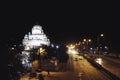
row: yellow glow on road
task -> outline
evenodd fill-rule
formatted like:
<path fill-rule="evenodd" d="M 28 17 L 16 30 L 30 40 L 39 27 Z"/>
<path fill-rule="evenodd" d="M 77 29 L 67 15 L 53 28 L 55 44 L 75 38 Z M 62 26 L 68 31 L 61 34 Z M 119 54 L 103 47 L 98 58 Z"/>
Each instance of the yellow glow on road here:
<path fill-rule="evenodd" d="M 79 54 L 77 51 L 73 49 L 74 50 L 68 49 L 68 54 Z"/>

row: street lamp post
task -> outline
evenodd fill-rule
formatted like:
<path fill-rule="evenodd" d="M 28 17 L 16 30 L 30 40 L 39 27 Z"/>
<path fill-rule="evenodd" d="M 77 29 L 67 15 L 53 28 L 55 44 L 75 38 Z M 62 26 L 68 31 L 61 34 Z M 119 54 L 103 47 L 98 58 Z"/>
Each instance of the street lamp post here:
<path fill-rule="evenodd" d="M 100 42 L 100 38 L 104 36 L 104 34 L 101 34 L 97 36 L 97 51 L 100 59 L 100 51 L 102 48 Z"/>
<path fill-rule="evenodd" d="M 86 42 L 86 49 L 89 49 L 89 44 L 91 41 L 91 39 L 83 39 L 84 42 Z"/>

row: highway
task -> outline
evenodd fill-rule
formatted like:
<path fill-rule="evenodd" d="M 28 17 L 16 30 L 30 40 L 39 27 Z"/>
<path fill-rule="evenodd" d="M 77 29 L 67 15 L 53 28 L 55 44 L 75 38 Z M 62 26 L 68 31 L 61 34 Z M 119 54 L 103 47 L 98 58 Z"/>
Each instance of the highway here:
<path fill-rule="evenodd" d="M 105 75 L 98 70 L 94 67 L 84 58 L 79 60 L 80 55 L 79 57 L 79 55 L 72 54 L 74 55 L 70 54 L 69 57 L 70 55 L 69 61 L 69 65 L 74 72 L 78 77 L 79 79 L 84 80 L 110 80 L 110 78 Z M 72 60 L 75 58 L 79 59 L 77 60 Z"/>
<path fill-rule="evenodd" d="M 103 55 L 102 58 L 102 64 L 101 65 L 106 69 L 120 78 L 120 60 L 116 59 L 106 56 Z"/>

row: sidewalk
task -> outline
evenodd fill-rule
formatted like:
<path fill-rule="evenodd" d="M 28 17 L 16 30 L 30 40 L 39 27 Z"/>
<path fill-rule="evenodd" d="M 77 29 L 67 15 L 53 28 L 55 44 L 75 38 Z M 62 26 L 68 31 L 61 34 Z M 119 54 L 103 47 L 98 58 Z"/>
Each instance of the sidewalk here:
<path fill-rule="evenodd" d="M 50 72 L 50 76 L 47 76 L 47 72 L 46 71 L 42 71 L 44 72 L 40 72 L 43 74 L 44 78 L 44 80 L 75 80 L 75 76 L 76 77 L 74 73 L 74 72 L 69 71 L 63 72 Z M 19 80 L 39 80 L 38 77 L 38 75 L 41 73 L 37 73 L 37 77 L 36 77 L 29 79 L 29 74 L 27 74 L 20 78 L 22 79 Z"/>

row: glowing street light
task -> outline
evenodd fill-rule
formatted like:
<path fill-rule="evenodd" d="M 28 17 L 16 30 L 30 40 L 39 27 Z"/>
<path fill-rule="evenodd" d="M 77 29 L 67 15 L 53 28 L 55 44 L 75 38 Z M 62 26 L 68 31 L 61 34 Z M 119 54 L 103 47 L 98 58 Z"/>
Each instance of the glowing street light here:
<path fill-rule="evenodd" d="M 91 41 L 91 39 L 83 39 L 84 43 L 86 43 L 86 47 L 88 48 L 88 46 Z"/>
<path fill-rule="evenodd" d="M 97 36 L 97 51 L 99 54 L 99 59 L 100 57 L 100 51 L 99 50 L 103 48 L 99 45 L 101 45 L 100 42 L 100 38 L 105 36 L 103 35 L 105 34 L 101 34 Z"/>
<path fill-rule="evenodd" d="M 103 35 L 105 34 L 100 34 L 101 37 L 105 36 Z"/>
<path fill-rule="evenodd" d="M 75 45 L 71 44 L 72 45 L 67 45 L 67 48 L 70 49 L 74 49 L 75 47 Z"/>

